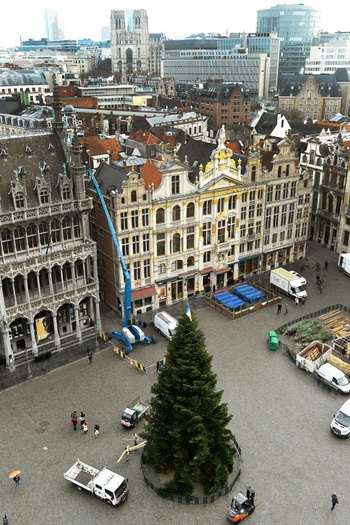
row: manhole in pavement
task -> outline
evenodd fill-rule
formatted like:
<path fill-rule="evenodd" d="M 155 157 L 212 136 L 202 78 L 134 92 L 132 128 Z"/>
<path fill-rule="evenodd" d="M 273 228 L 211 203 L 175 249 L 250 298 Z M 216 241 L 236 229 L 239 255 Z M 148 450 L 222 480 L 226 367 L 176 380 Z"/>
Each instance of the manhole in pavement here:
<path fill-rule="evenodd" d="M 45 427 L 50 425 L 51 424 L 47 421 L 43 421 L 39 423 L 41 427 Z"/>
<path fill-rule="evenodd" d="M 37 428 L 35 432 L 38 434 L 44 433 L 45 431 L 45 429 L 41 427 Z"/>
<path fill-rule="evenodd" d="M 159 511 L 155 514 L 155 516 L 157 519 L 161 519 L 164 515 Z"/>

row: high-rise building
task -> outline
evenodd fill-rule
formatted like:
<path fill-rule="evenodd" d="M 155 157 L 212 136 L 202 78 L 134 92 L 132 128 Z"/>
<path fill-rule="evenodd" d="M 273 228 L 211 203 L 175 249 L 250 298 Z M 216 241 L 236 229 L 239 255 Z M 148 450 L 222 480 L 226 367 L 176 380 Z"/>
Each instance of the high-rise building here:
<path fill-rule="evenodd" d="M 64 34 L 63 27 L 60 27 L 58 18 L 57 11 L 49 9 L 44 10 L 44 17 L 45 35 L 48 40 L 59 40 L 64 38 Z"/>
<path fill-rule="evenodd" d="M 302 68 L 304 68 L 306 59 L 310 54 L 311 46 L 317 45 L 319 41 L 320 29 L 320 21 L 321 15 L 320 11 L 312 7 L 301 4 L 297 4 L 285 5 L 279 4 L 268 9 L 257 10 L 257 32 L 262 33 L 267 33 L 276 32 L 281 40 L 280 45 L 280 73 L 299 73 Z"/>

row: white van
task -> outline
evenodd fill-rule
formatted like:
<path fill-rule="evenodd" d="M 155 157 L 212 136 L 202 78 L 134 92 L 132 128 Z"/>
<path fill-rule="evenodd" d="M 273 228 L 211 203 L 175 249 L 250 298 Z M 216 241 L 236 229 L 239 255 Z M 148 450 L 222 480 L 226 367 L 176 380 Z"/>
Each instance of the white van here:
<path fill-rule="evenodd" d="M 341 370 L 329 363 L 325 363 L 318 368 L 316 372 L 320 378 L 321 378 L 328 384 L 336 390 L 341 392 L 345 394 L 350 394 L 350 382 L 348 377 Z"/>
<path fill-rule="evenodd" d="M 171 340 L 176 331 L 178 325 L 178 321 L 169 314 L 165 312 L 160 312 L 155 314 L 154 319 L 154 326 L 159 333 L 160 333 L 170 340 Z"/>
<path fill-rule="evenodd" d="M 350 436 L 350 400 L 347 400 L 342 406 L 334 417 L 331 424 L 331 431 L 336 435 L 340 437 L 345 437 L 345 438 Z"/>

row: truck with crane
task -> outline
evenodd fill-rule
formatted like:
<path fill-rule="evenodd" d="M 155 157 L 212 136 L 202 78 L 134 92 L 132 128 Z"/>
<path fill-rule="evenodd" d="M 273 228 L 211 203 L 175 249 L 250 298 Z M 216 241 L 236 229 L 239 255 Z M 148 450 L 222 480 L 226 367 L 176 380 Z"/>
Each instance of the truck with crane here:
<path fill-rule="evenodd" d="M 117 237 L 116 233 L 107 208 L 105 201 L 98 183 L 93 173 L 90 169 L 87 169 L 87 174 L 94 186 L 101 204 L 115 247 L 119 256 L 121 266 L 124 278 L 123 327 L 121 332 L 114 330 L 110 332 L 110 336 L 115 337 L 123 342 L 129 352 L 133 349 L 132 345 L 138 342 L 144 342 L 148 344 L 155 342 L 155 339 L 151 337 L 147 337 L 139 326 L 131 323 L 132 304 L 131 297 L 131 284 L 130 275 L 125 262 Z"/>

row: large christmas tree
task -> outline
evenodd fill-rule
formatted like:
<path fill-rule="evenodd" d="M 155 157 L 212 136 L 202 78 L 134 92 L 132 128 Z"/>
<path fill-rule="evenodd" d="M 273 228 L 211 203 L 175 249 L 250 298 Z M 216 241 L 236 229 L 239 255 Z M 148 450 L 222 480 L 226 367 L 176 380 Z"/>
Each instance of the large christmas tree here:
<path fill-rule="evenodd" d="M 212 358 L 206 350 L 204 333 L 198 327 L 197 318 L 188 311 L 180 316 L 176 334 L 168 344 L 165 366 L 159 371 L 158 380 L 152 388 L 151 410 L 148 424 L 144 434 L 147 441 L 145 452 L 145 460 L 152 465 L 156 472 L 166 474 L 169 481 L 164 488 L 167 492 L 191 497 L 196 483 L 200 483 L 207 494 L 224 487 L 233 468 L 233 457 L 236 451 L 232 441 L 233 434 L 227 427 L 232 417 L 228 414 L 227 405 L 221 402 L 223 391 L 216 391 L 216 375 L 212 372 L 211 365 Z"/>

